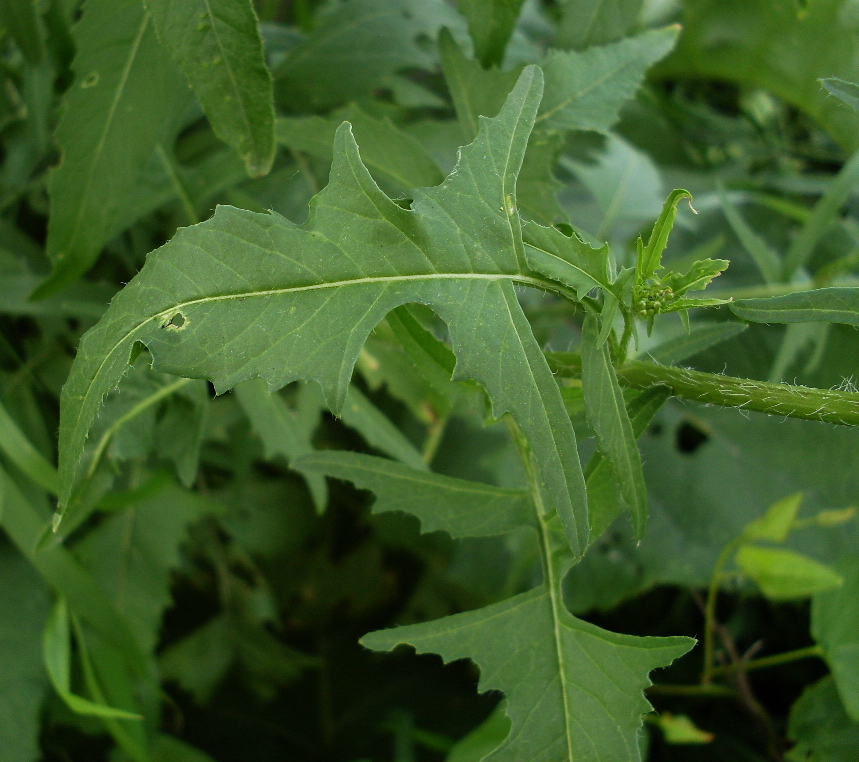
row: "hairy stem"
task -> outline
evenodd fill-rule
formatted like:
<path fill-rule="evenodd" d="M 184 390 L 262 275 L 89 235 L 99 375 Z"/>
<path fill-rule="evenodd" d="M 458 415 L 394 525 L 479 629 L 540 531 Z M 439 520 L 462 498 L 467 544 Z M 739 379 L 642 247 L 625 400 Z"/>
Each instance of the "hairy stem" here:
<path fill-rule="evenodd" d="M 859 426 L 859 394 L 850 392 L 759 381 L 631 360 L 617 369 L 618 380 L 627 387 L 643 389 L 656 385 L 668 387 L 673 395 L 686 399 L 727 407 L 734 407 L 774 415 L 853 426 Z M 562 375 L 577 378 L 581 377 L 581 357 L 574 353 L 548 353 L 547 358 L 553 370 Z"/>

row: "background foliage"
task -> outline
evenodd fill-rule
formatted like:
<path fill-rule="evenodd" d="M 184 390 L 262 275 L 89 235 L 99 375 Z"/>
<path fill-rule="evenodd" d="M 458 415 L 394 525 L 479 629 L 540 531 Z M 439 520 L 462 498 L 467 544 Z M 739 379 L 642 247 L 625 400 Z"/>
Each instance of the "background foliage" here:
<path fill-rule="evenodd" d="M 854 510 L 859 482 L 857 373 L 859 118 L 859 4 L 854 0 L 291 0 L 17 0 L 0 5 L 0 754 L 1 762 L 273 760 L 771 760 L 851 762 L 859 756 L 859 540 Z"/>

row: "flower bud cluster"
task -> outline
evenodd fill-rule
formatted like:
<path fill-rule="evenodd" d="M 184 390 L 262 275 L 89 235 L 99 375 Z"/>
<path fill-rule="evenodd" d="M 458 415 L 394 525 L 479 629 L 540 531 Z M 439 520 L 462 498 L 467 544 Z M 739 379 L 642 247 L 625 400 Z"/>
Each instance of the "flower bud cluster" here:
<path fill-rule="evenodd" d="M 664 286 L 641 286 L 635 290 L 633 305 L 637 315 L 642 318 L 650 318 L 666 310 L 677 298 L 672 289 Z"/>

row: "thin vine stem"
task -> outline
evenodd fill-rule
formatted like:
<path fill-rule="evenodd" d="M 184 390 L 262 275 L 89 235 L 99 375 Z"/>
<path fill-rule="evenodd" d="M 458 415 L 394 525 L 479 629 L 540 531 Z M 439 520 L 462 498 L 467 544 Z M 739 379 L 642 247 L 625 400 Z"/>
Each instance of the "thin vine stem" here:
<path fill-rule="evenodd" d="M 714 662 L 716 623 L 716 608 L 720 584 L 722 580 L 724 567 L 738 548 L 746 541 L 745 536 L 740 536 L 726 545 L 721 552 L 714 567 L 707 595 L 705 610 L 704 649 L 704 662 L 700 684 L 706 686 L 710 684 L 714 673 Z"/>
<path fill-rule="evenodd" d="M 713 667 L 710 672 L 711 676 L 734 673 L 740 671 L 744 672 L 777 666 L 808 658 L 823 658 L 824 652 L 820 645 L 815 645 L 760 658 L 748 660 L 737 664 L 721 665 Z"/>

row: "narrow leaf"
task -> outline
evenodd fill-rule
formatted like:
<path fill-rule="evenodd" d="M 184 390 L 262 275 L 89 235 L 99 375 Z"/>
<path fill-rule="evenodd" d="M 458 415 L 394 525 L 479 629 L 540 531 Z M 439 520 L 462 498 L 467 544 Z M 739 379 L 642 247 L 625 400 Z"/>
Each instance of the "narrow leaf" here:
<path fill-rule="evenodd" d="M 818 321 L 859 326 L 859 288 L 851 287 L 831 287 L 767 298 L 739 300 L 730 304 L 730 309 L 738 316 L 751 322 L 766 323 L 797 323 Z"/>
<path fill-rule="evenodd" d="M 458 0 L 458 8 L 468 21 L 469 31 L 474 43 L 476 56 L 484 67 L 497 66 L 502 63 L 506 46 L 514 28 L 523 4 L 523 0 Z"/>
<path fill-rule="evenodd" d="M 0 694 L 4 699 L 0 704 L 0 736 L 3 740 L 3 762 L 32 762 L 40 758 L 39 743 L 42 706 L 49 684 L 42 657 L 40 639 L 51 608 L 51 596 L 47 586 L 24 557 L 8 543 L 4 542 L 0 548 L 0 590 L 4 591 L 0 599 Z"/>
<path fill-rule="evenodd" d="M 497 119 L 482 121 L 478 139 L 460 152 L 458 167 L 439 187 L 415 190 L 413 208 L 404 210 L 381 193 L 362 163 L 347 124 L 338 129 L 330 183 L 313 201 L 309 222 L 301 228 L 280 217 L 221 207 L 210 221 L 180 231 L 172 241 L 150 257 L 140 274 L 114 300 L 104 318 L 83 340 L 64 391 L 60 465 L 64 505 L 78 479 L 78 457 L 105 393 L 121 380 L 135 344 L 149 347 L 155 367 L 171 373 L 210 378 L 221 392 L 250 377 L 261 376 L 275 389 L 297 379 L 318 380 L 334 413 L 342 410 L 355 360 L 369 332 L 391 309 L 410 302 L 428 304 L 446 321 L 457 358 L 456 378 L 477 380 L 488 391 L 496 418 L 510 411 L 528 437 L 574 552 L 581 552 L 587 538 L 586 495 L 574 435 L 557 386 L 515 295 L 514 281 L 546 286 L 528 271 L 515 203 L 516 179 L 541 94 L 540 70 L 526 68 Z"/>
<path fill-rule="evenodd" d="M 96 260 L 116 218 L 120 215 L 136 180 L 163 133 L 186 104 L 188 91 L 180 73 L 159 46 L 149 17 L 139 0 L 89 0 L 73 33 L 78 50 L 73 65 L 77 77 L 65 95 L 63 113 L 55 134 L 63 159 L 51 173 L 49 182 L 50 204 L 47 250 L 55 268 L 52 274 L 34 293 L 34 298 L 44 298 L 77 280 Z"/>
<path fill-rule="evenodd" d="M 644 283 L 653 276 L 660 269 L 662 255 L 666 247 L 670 233 L 673 228 L 678 210 L 677 207 L 681 200 L 688 199 L 691 205 L 692 196 L 688 191 L 681 189 L 672 191 L 665 203 L 663 209 L 652 230 L 647 245 L 640 247 L 639 257 L 636 270 L 636 283 Z"/>
<path fill-rule="evenodd" d="M 746 251 L 751 257 L 766 283 L 775 283 L 779 281 L 782 267 L 779 256 L 759 234 L 752 229 L 730 200 L 720 184 L 719 189 L 719 196 L 722 209 L 733 231 Z"/>
<path fill-rule="evenodd" d="M 687 638 L 642 638 L 611 633 L 576 618 L 553 605 L 553 594 L 543 586 L 480 610 L 454 615 L 438 621 L 370 633 L 361 639 L 362 644 L 375 650 L 390 650 L 400 644 L 412 645 L 418 653 L 439 653 L 446 662 L 470 657 L 481 670 L 479 691 L 504 691 L 512 727 L 505 743 L 484 759 L 494 762 L 520 762 L 525 759 L 552 762 L 599 762 L 603 760 L 641 760 L 636 736 L 643 715 L 650 707 L 640 691 L 649 686 L 648 672 L 666 665 L 688 651 L 695 642 Z"/>
<path fill-rule="evenodd" d="M 180 67 L 200 101 L 216 135 L 235 148 L 245 163 L 249 175 L 253 177 L 266 174 L 270 169 L 275 156 L 273 91 L 271 75 L 267 67 L 252 0 L 145 0 L 160 41 Z"/>
<path fill-rule="evenodd" d="M 337 451 L 304 454 L 295 464 L 302 469 L 353 482 L 356 486 L 373 491 L 378 498 L 372 509 L 374 514 L 390 511 L 408 512 L 421 520 L 421 532 L 454 530 L 456 537 L 494 536 L 534 523 L 534 510 L 529 494 L 522 490 L 506 489 L 417 470 L 395 462 L 367 455 Z"/>
<path fill-rule="evenodd" d="M 610 463 L 620 483 L 621 493 L 631 509 L 633 526 L 637 539 L 643 536 L 647 518 L 647 493 L 643 473 L 640 453 L 606 343 L 599 344 L 599 322 L 594 316 L 588 315 L 585 319 L 582 336 L 582 382 L 585 405 L 590 423 L 596 433 L 600 448 Z"/>
<path fill-rule="evenodd" d="M 387 417 L 362 393 L 352 384 L 341 412 L 341 418 L 346 425 L 358 431 L 371 446 L 399 460 L 414 469 L 423 470 L 427 468 L 421 453 Z"/>
<path fill-rule="evenodd" d="M 135 720 L 143 719 L 140 715 L 91 701 L 73 693 L 71 689 L 71 630 L 67 605 L 64 598 L 60 598 L 55 605 L 44 632 L 43 641 L 44 662 L 54 688 L 71 710 L 79 714 L 108 718 Z"/>
<path fill-rule="evenodd" d="M 585 470 L 586 482 L 588 493 L 591 523 L 591 543 L 595 542 L 621 513 L 623 508 L 617 475 L 611 463 L 599 449 L 590 459 Z M 665 386 L 654 386 L 639 393 L 627 406 L 627 413 L 632 425 L 633 434 L 636 439 L 640 438 L 650 424 L 656 414 L 670 396 L 670 392 Z"/>
<path fill-rule="evenodd" d="M 57 494 L 59 490 L 59 479 L 55 468 L 29 441 L 0 402 L 0 449 L 19 469 L 40 486 L 52 494 Z"/>

